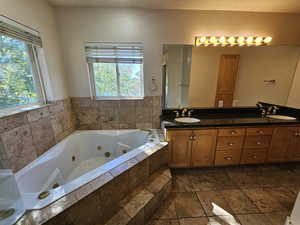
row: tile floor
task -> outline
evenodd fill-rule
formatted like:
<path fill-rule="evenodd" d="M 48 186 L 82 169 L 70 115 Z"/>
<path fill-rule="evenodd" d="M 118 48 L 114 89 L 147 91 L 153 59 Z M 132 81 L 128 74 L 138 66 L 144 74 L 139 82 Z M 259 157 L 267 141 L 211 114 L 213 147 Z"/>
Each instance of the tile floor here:
<path fill-rule="evenodd" d="M 177 169 L 172 171 L 173 175 L 173 192 L 166 202 L 161 206 L 152 218 L 148 225 L 250 225 L 284 225 L 286 216 L 290 214 L 300 186 L 300 164 L 285 164 L 283 165 L 268 165 L 215 168 L 191 169 Z"/>

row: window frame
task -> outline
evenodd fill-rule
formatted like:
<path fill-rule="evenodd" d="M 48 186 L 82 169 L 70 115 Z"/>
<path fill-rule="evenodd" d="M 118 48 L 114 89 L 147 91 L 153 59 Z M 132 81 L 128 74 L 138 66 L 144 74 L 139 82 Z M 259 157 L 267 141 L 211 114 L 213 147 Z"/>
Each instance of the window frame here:
<path fill-rule="evenodd" d="M 42 74 L 41 61 L 43 56 L 41 55 L 39 50 L 43 48 L 21 40 L 19 40 L 25 44 L 31 67 L 33 78 L 34 76 L 34 83 L 37 90 L 38 100 L 37 102 L 25 104 L 21 104 L 16 106 L 7 107 L 7 108 L 0 109 L 0 117 L 3 115 L 8 115 L 16 113 L 20 111 L 24 111 L 39 107 L 45 105 L 47 101 L 45 89 L 44 82 Z M 18 27 L 18 28 L 30 33 L 29 30 L 30 28 L 22 24 L 20 24 L 8 18 L 4 17 L 1 16 L 1 19 L 6 23 L 13 26 Z M 36 35 L 36 31 L 34 29 L 32 34 Z M 13 39 L 17 40 L 19 39 L 11 37 Z M 0 34 L 1 35 L 6 36 L 8 36 L 4 34 Z"/>
<path fill-rule="evenodd" d="M 144 93 L 144 85 L 145 87 L 144 80 L 144 62 L 142 62 L 142 73 L 140 78 L 141 86 L 140 84 L 141 91 L 141 95 L 139 96 L 122 96 L 120 93 L 120 78 L 119 63 L 117 60 L 114 62 L 110 62 L 115 64 L 116 66 L 117 84 L 118 96 L 98 96 L 96 90 L 96 86 L 95 75 L 93 65 L 93 64 L 97 62 L 87 62 L 87 66 L 89 81 L 90 90 L 91 98 L 95 100 L 137 100 L 144 99 L 145 94 Z M 122 44 L 129 44 L 131 45 L 135 43 L 121 43 Z M 111 44 L 115 44 L 116 46 L 120 43 L 111 43 Z"/>

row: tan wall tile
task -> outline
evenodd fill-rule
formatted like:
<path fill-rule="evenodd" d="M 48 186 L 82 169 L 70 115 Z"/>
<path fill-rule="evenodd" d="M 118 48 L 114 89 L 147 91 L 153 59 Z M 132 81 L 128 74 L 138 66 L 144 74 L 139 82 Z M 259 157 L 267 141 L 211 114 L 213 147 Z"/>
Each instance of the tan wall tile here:
<path fill-rule="evenodd" d="M 38 156 L 39 156 L 45 152 L 54 145 L 55 145 L 56 142 L 55 141 L 54 134 L 52 126 L 50 119 L 42 119 L 44 120 L 39 120 L 30 124 L 31 131 L 33 138 L 34 143 L 36 147 L 36 152 Z"/>

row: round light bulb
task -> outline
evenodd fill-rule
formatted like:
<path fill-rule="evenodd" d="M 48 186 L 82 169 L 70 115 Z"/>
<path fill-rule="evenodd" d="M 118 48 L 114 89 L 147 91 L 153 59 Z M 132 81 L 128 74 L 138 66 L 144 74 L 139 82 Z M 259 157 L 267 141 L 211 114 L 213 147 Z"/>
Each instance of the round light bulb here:
<path fill-rule="evenodd" d="M 247 45 L 252 45 L 253 43 L 253 39 L 254 41 L 253 37 L 248 37 L 246 40 Z"/>
<path fill-rule="evenodd" d="M 210 37 L 209 41 L 213 44 L 217 43 L 217 38 L 213 36 L 211 37 Z"/>
<path fill-rule="evenodd" d="M 223 36 L 219 38 L 219 42 L 222 44 L 225 44 L 226 42 L 226 38 Z"/>
<path fill-rule="evenodd" d="M 212 44 L 211 43 L 209 40 L 210 39 L 207 39 L 204 44 L 205 47 L 206 45 L 206 47 Z"/>
<path fill-rule="evenodd" d="M 200 43 L 205 43 L 206 39 L 206 37 L 204 36 L 202 37 L 200 37 Z"/>
<path fill-rule="evenodd" d="M 243 37 L 239 37 L 237 40 L 237 41 L 240 47 L 241 46 L 245 45 L 245 38 Z"/>
<path fill-rule="evenodd" d="M 258 46 L 262 44 L 263 38 L 261 37 L 256 37 L 255 40 L 255 45 Z"/>
<path fill-rule="evenodd" d="M 235 43 L 235 39 L 236 41 L 235 37 L 229 37 L 228 40 L 228 42 L 232 45 L 236 44 Z"/>
<path fill-rule="evenodd" d="M 272 41 L 272 37 L 268 36 L 269 37 L 264 38 L 264 43 L 268 44 L 269 43 Z"/>

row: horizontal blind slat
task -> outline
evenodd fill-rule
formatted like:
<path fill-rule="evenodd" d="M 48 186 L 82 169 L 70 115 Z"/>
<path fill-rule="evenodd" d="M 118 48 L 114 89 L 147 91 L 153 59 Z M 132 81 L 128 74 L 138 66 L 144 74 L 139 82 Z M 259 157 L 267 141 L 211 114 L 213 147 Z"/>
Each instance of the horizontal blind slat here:
<path fill-rule="evenodd" d="M 3 35 L 26 42 L 26 43 L 34 45 L 40 47 L 42 47 L 42 41 L 40 37 L 25 31 L 21 30 L 21 29 L 6 23 L 2 21 L 0 21 L 0 34 Z"/>
<path fill-rule="evenodd" d="M 90 43 L 89 45 L 85 47 L 86 57 L 88 63 L 93 63 L 97 62 L 106 63 L 131 63 L 142 64 L 143 62 L 143 52 L 144 54 L 143 48 L 141 44 L 134 45 L 129 43 L 127 45 L 123 43 L 124 44 L 116 44 L 114 45 L 106 43 L 96 43 L 93 47 Z"/>

